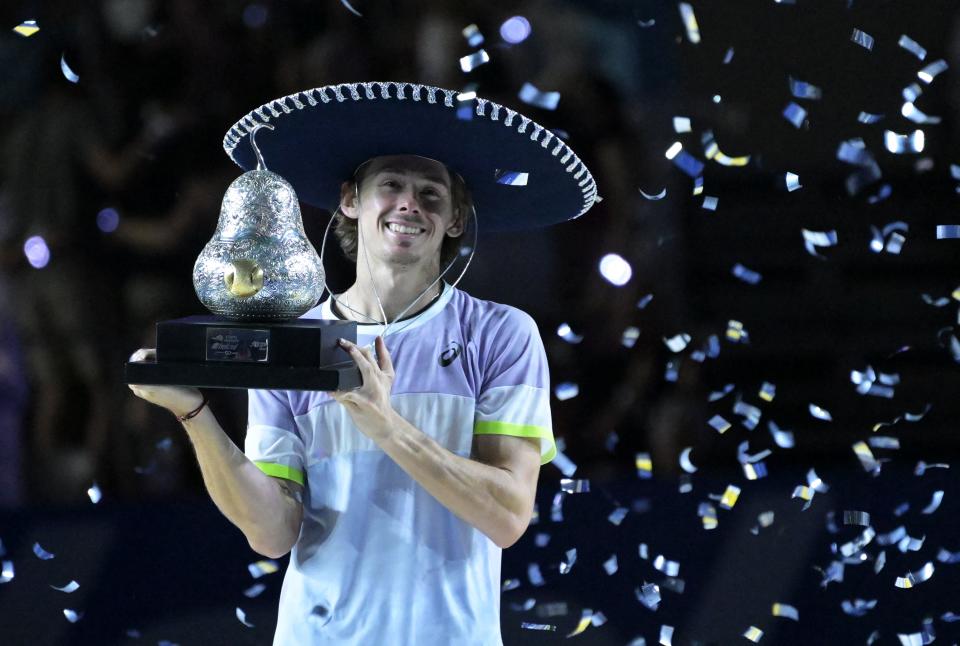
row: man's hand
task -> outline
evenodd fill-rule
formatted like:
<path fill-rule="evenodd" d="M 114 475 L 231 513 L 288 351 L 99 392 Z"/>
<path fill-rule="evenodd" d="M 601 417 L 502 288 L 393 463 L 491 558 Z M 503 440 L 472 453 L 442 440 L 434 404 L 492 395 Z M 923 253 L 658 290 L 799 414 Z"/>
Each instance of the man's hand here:
<path fill-rule="evenodd" d="M 363 382 L 361 387 L 348 391 L 333 391 L 330 396 L 344 406 L 360 431 L 375 441 L 386 436 L 389 431 L 390 418 L 394 411 L 391 404 L 390 398 L 395 372 L 390 356 L 382 337 L 376 337 L 376 358 L 369 348 L 362 348 L 344 339 L 340 339 L 340 344 L 352 357 L 361 371 Z"/>
<path fill-rule="evenodd" d="M 177 416 L 182 416 L 196 409 L 203 402 L 203 396 L 199 390 L 192 388 L 175 386 L 138 385 L 128 385 L 135 395 L 149 402 L 167 409 Z M 142 349 L 135 352 L 130 358 L 130 362 L 143 361 L 156 361 L 156 349 Z"/>

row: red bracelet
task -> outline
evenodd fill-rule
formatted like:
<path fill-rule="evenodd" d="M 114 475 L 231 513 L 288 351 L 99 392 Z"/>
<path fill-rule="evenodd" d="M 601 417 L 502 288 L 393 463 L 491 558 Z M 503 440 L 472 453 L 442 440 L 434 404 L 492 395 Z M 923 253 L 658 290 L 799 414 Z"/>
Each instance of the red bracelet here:
<path fill-rule="evenodd" d="M 204 393 L 202 403 L 198 407 L 191 411 L 181 416 L 177 416 L 178 421 L 182 423 L 187 421 L 197 416 L 203 409 L 208 403 L 208 397 Z"/>

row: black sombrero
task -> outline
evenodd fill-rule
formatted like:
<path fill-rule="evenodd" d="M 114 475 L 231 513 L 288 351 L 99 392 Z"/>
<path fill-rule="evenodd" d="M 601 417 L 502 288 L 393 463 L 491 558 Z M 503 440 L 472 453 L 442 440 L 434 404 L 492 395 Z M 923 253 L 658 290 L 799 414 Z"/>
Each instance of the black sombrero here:
<path fill-rule="evenodd" d="M 341 182 L 351 178 L 357 167 L 374 156 L 412 154 L 441 161 L 463 177 L 472 193 L 483 231 L 503 231 L 542 227 L 579 217 L 600 199 L 592 174 L 572 150 L 552 132 L 512 109 L 478 97 L 464 101 L 457 91 L 409 83 L 371 82 L 327 86 L 303 91 L 271 101 L 248 113 L 228 130 L 222 145 L 232 160 L 245 170 L 256 168 L 256 157 L 247 137 L 262 122 L 274 127 L 258 133 L 256 141 L 268 169 L 288 179 L 303 202 L 333 211 L 338 204 Z"/>

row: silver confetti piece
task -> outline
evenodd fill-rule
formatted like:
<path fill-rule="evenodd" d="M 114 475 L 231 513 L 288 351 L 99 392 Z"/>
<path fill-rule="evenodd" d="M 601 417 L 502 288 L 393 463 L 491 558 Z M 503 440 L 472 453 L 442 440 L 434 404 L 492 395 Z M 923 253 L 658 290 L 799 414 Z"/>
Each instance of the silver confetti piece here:
<path fill-rule="evenodd" d="M 687 346 L 691 340 L 691 336 L 685 333 L 681 333 L 669 338 L 664 337 L 663 341 L 670 351 L 676 353 L 683 351 Z"/>
<path fill-rule="evenodd" d="M 794 102 L 790 102 L 784 109 L 782 113 L 785 119 L 791 123 L 794 127 L 798 129 L 802 127 L 807 116 L 807 111 L 801 106 Z"/>
<path fill-rule="evenodd" d="M 695 45 L 700 42 L 700 32 L 697 20 L 692 6 L 688 3 L 684 2 L 679 2 L 678 7 L 682 21 L 685 28 L 688 40 Z"/>
<path fill-rule="evenodd" d="M 521 622 L 521 629 L 544 631 L 556 631 L 557 629 L 556 625 L 534 623 L 526 622 Z"/>
<path fill-rule="evenodd" d="M 577 548 L 573 548 L 566 551 L 564 560 L 559 564 L 559 573 L 562 575 L 569 573 L 577 559 Z"/>
<path fill-rule="evenodd" d="M 840 603 L 843 610 L 847 615 L 859 617 L 864 615 L 875 607 L 877 603 L 877 599 L 867 600 L 858 598 L 851 600 L 844 600 Z"/>
<path fill-rule="evenodd" d="M 634 326 L 630 326 L 624 330 L 621 341 L 624 346 L 631 349 L 635 344 L 640 334 L 640 329 Z"/>
<path fill-rule="evenodd" d="M 652 201 L 658 201 L 662 199 L 667 195 L 667 190 L 665 186 L 659 193 L 649 194 L 642 189 L 638 189 L 642 196 L 646 199 Z"/>
<path fill-rule="evenodd" d="M 818 419 L 826 421 L 832 421 L 832 417 L 830 413 L 825 409 L 813 403 L 809 403 L 808 407 L 810 415 Z"/>
<path fill-rule="evenodd" d="M 543 586 L 545 583 L 538 563 L 529 563 L 527 571 L 528 579 L 532 585 L 536 587 Z"/>
<path fill-rule="evenodd" d="M 71 623 L 75 623 L 82 618 L 83 615 L 84 614 L 72 609 L 63 609 L 63 613 L 66 619 Z"/>
<path fill-rule="evenodd" d="M 80 586 L 78 582 L 74 580 L 72 580 L 63 586 L 57 586 L 51 585 L 50 588 L 66 593 L 72 593 L 76 591 Z"/>
<path fill-rule="evenodd" d="M 638 600 L 642 604 L 649 609 L 655 611 L 658 609 L 661 599 L 661 595 L 659 587 L 656 584 L 650 583 L 635 589 L 635 593 Z"/>
<path fill-rule="evenodd" d="M 776 423 L 772 420 L 768 422 L 768 429 L 773 437 L 775 443 L 781 448 L 794 448 L 795 444 L 794 434 L 790 431 L 780 429 Z"/>
<path fill-rule="evenodd" d="M 470 24 L 462 30 L 462 34 L 471 47 L 476 47 L 484 43 L 484 38 L 476 24 Z"/>
<path fill-rule="evenodd" d="M 547 110 L 555 110 L 561 97 L 560 93 L 555 91 L 542 91 L 527 81 L 522 87 L 518 95 L 520 100 L 527 104 Z"/>
<path fill-rule="evenodd" d="M 851 37 L 851 41 L 860 46 L 868 50 L 872 50 L 874 43 L 874 38 L 862 30 L 854 28 Z"/>
<path fill-rule="evenodd" d="M 715 429 L 718 433 L 722 434 L 728 430 L 732 425 L 720 415 L 714 415 L 708 422 L 709 425 Z"/>
<path fill-rule="evenodd" d="M 754 626 L 750 626 L 743 634 L 743 637 L 752 642 L 756 643 L 760 641 L 763 636 L 764 632 L 760 629 Z"/>
<path fill-rule="evenodd" d="M 276 560 L 262 560 L 248 564 L 248 570 L 251 576 L 255 579 L 259 578 L 263 576 L 277 572 L 279 569 L 279 565 Z"/>
<path fill-rule="evenodd" d="M 678 577 L 680 566 L 679 562 L 666 559 L 663 555 L 659 555 L 654 559 L 653 564 L 654 568 L 662 572 L 670 577 Z"/>
<path fill-rule="evenodd" d="M 579 387 L 576 383 L 568 382 L 562 382 L 555 387 L 554 394 L 559 401 L 564 401 L 576 397 L 579 393 Z"/>
<path fill-rule="evenodd" d="M 744 282 L 752 285 L 756 285 L 762 280 L 762 276 L 759 273 L 749 269 L 740 263 L 736 263 L 732 269 L 732 273 L 735 277 Z"/>
<path fill-rule="evenodd" d="M 788 77 L 791 95 L 798 99 L 820 100 L 822 97 L 822 89 L 810 83 L 790 77 Z"/>
<path fill-rule="evenodd" d="M 674 631 L 674 627 L 667 625 L 661 625 L 660 633 L 659 638 L 659 643 L 662 646 L 672 646 L 672 639 Z"/>
<path fill-rule="evenodd" d="M 50 560 L 56 557 L 55 555 L 47 551 L 41 547 L 39 543 L 34 543 L 33 548 L 33 552 L 39 559 L 44 560 Z"/>
<path fill-rule="evenodd" d="M 482 49 L 469 55 L 463 57 L 459 59 L 460 66 L 463 72 L 468 73 L 479 66 L 486 63 L 490 60 L 489 56 L 485 50 Z"/>
<path fill-rule="evenodd" d="M 691 132 L 691 121 L 689 117 L 673 116 L 673 126 L 676 133 L 680 134 L 684 133 Z"/>
<path fill-rule="evenodd" d="M 266 589 L 266 585 L 262 583 L 256 583 L 243 591 L 244 596 L 248 598 L 254 598 L 258 596 Z"/>
<path fill-rule="evenodd" d="M 956 239 L 960 238 L 960 225 L 937 225 L 936 230 L 936 239 Z"/>
<path fill-rule="evenodd" d="M 496 169 L 494 174 L 496 183 L 498 184 L 512 186 L 527 186 L 529 181 L 529 173 L 521 171 L 501 169 Z"/>
<path fill-rule="evenodd" d="M 799 621 L 799 612 L 794 606 L 777 602 L 772 605 L 772 615 L 778 617 L 782 617 L 794 620 L 795 621 Z"/>
<path fill-rule="evenodd" d="M 814 231 L 805 229 L 801 229 L 804 240 L 804 244 L 807 251 L 810 255 L 821 257 L 816 250 L 817 247 L 826 247 L 835 246 L 838 241 L 836 230 L 822 231 Z"/>
<path fill-rule="evenodd" d="M 923 151 L 925 138 L 922 130 L 917 129 L 914 132 L 902 135 L 889 130 L 884 130 L 884 145 L 887 150 L 894 154 L 918 153 Z"/>
<path fill-rule="evenodd" d="M 61 70 L 65 78 L 70 82 L 75 84 L 79 82 L 79 77 L 70 67 L 67 63 L 65 59 L 65 53 L 61 57 L 60 64 Z"/>
<path fill-rule="evenodd" d="M 908 589 L 914 587 L 919 584 L 925 582 L 931 578 L 935 570 L 934 566 L 932 562 L 927 562 L 923 567 L 915 571 L 909 572 L 902 577 L 896 577 L 895 586 L 899 588 Z"/>
<path fill-rule="evenodd" d="M 568 323 L 562 323 L 557 329 L 557 335 L 562 339 L 568 343 L 574 344 L 578 344 L 583 341 L 583 336 L 574 333 Z"/>
<path fill-rule="evenodd" d="M 932 62 L 919 71 L 917 75 L 922 81 L 928 84 L 932 83 L 933 79 L 948 68 L 948 65 L 945 60 L 939 58 L 939 60 Z"/>
<path fill-rule="evenodd" d="M 236 607 L 235 612 L 236 618 L 244 625 L 249 628 L 255 627 L 254 624 L 247 621 L 246 614 L 240 607 Z"/>
<path fill-rule="evenodd" d="M 590 481 L 587 479 L 570 479 L 564 478 L 560 480 L 561 489 L 562 491 L 569 494 L 578 493 L 590 493 Z"/>
<path fill-rule="evenodd" d="M 867 124 L 871 124 L 876 123 L 880 121 L 884 118 L 884 114 L 877 114 L 861 111 L 858 116 L 857 120 L 861 123 Z"/>
<path fill-rule="evenodd" d="M 617 556 L 614 554 L 606 560 L 603 564 L 604 569 L 608 575 L 612 575 L 617 572 L 618 568 L 618 563 Z"/>
<path fill-rule="evenodd" d="M 629 510 L 625 507 L 617 507 L 608 517 L 609 522 L 619 527 Z"/>
<path fill-rule="evenodd" d="M 794 173 L 790 172 L 786 172 L 784 178 L 785 185 L 788 192 L 792 192 L 802 188 L 798 175 Z"/>
<path fill-rule="evenodd" d="M 843 515 L 843 525 L 857 525 L 865 527 L 869 527 L 871 525 L 869 512 L 850 510 L 844 510 Z"/>
<path fill-rule="evenodd" d="M 925 59 L 927 52 L 921 45 L 906 35 L 901 35 L 901 36 L 898 42 L 898 46 L 914 54 L 918 59 L 923 60 Z"/>
<path fill-rule="evenodd" d="M 691 474 L 697 472 L 697 467 L 692 464 L 689 457 L 693 447 L 684 448 L 679 457 L 679 464 L 684 471 Z"/>
<path fill-rule="evenodd" d="M 920 512 L 923 514 L 933 514 L 938 509 L 942 502 L 944 495 L 944 490 L 938 490 L 933 492 L 931 502 Z"/>

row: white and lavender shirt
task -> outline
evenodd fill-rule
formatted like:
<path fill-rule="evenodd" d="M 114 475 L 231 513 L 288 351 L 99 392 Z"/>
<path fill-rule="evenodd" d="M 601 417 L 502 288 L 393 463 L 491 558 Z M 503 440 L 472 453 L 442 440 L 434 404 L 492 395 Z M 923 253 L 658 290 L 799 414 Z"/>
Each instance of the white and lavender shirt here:
<path fill-rule="evenodd" d="M 485 535 L 447 510 L 355 426 L 346 411 L 324 392 L 250 390 L 245 454 L 269 475 L 304 483 L 304 520 L 283 582 L 275 644 L 454 644 L 492 646 L 502 645 L 499 620 L 501 550 Z M 396 412 L 458 456 L 469 457 L 475 434 L 497 434 L 540 439 L 541 465 L 556 456 L 549 404 L 549 373 L 542 341 L 533 318 L 516 308 L 478 299 L 446 284 L 440 297 L 417 317 L 395 324 L 385 339 L 397 374 L 390 399 Z M 383 331 L 381 325 L 358 325 L 358 342 L 365 346 Z M 306 314 L 305 318 L 337 319 L 328 300 Z"/>

